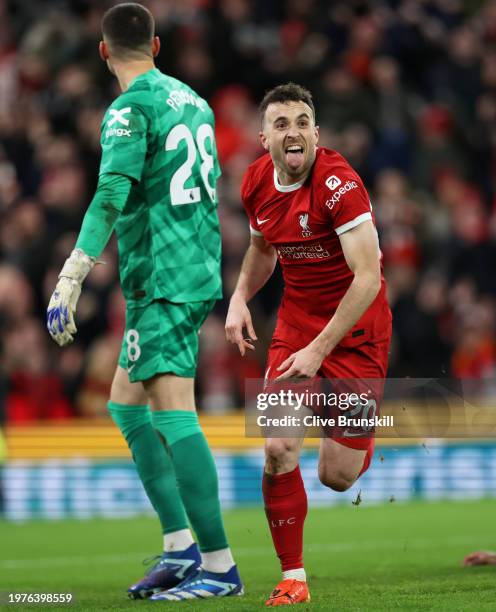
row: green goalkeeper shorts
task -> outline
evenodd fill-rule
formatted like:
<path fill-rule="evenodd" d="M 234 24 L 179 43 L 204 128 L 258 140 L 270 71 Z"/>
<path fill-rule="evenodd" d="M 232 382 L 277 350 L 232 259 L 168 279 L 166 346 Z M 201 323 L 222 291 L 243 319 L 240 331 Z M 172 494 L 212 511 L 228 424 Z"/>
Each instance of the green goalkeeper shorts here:
<path fill-rule="evenodd" d="M 215 304 L 215 300 L 177 304 L 164 300 L 156 300 L 145 306 L 136 308 L 126 308 L 126 326 L 118 365 L 127 370 L 130 382 L 145 381 L 160 373 L 170 373 L 183 377 L 194 377 L 197 365 L 198 345 L 198 334 L 201 326 Z"/>

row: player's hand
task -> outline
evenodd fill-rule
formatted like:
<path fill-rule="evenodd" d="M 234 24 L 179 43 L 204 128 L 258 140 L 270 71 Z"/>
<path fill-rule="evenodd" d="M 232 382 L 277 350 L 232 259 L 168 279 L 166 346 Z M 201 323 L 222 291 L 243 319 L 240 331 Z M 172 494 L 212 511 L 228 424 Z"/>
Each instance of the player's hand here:
<path fill-rule="evenodd" d="M 234 294 L 231 299 L 225 325 L 226 338 L 229 342 L 238 346 L 241 355 L 244 356 L 247 349 L 254 350 L 252 342 L 258 340 L 252 322 L 251 315 L 245 301 L 240 297 Z M 243 330 L 246 329 L 249 338 L 243 337 Z"/>
<path fill-rule="evenodd" d="M 50 300 L 47 311 L 47 327 L 51 336 L 60 346 L 64 346 L 72 342 L 76 329 L 74 318 L 77 302 L 80 296 L 83 281 L 95 263 L 95 259 L 86 255 L 83 251 L 75 248 L 65 263 L 59 276 L 59 280 Z"/>
<path fill-rule="evenodd" d="M 466 566 L 493 565 L 496 565 L 496 553 L 487 551 L 478 551 L 468 555 L 463 561 L 463 565 Z"/>
<path fill-rule="evenodd" d="M 57 344 L 64 346 L 72 342 L 73 336 L 77 331 L 74 320 L 75 308 L 81 292 L 81 285 L 69 278 L 61 277 L 56 286 L 49 303 L 47 311 L 47 327 L 50 334 Z"/>
<path fill-rule="evenodd" d="M 278 380 L 284 380 L 294 378 L 306 379 L 314 377 L 319 369 L 325 356 L 315 345 L 309 344 L 308 346 L 290 355 L 276 370 L 284 372 L 275 379 Z"/>

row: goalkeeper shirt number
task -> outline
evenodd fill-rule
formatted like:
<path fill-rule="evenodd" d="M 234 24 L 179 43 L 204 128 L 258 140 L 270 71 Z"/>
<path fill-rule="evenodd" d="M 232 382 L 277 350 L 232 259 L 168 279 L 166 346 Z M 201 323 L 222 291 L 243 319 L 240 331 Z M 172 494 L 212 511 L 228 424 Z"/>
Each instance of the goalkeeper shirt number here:
<path fill-rule="evenodd" d="M 214 115 L 208 104 L 186 85 L 154 69 L 137 77 L 109 108 L 102 122 L 102 157 L 100 174 L 120 174 L 130 177 L 133 183 L 129 197 L 116 225 L 121 283 L 128 307 L 140 307 L 158 298 L 179 303 L 213 300 L 221 297 L 220 257 L 221 244 L 217 205 L 216 182 L 220 175 L 214 132 Z"/>

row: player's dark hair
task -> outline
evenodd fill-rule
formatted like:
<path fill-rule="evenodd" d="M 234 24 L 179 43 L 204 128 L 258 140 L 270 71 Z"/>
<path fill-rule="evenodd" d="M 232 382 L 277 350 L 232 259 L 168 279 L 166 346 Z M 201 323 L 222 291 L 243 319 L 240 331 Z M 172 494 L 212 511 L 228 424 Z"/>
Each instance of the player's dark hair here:
<path fill-rule="evenodd" d="M 285 84 L 277 86 L 267 92 L 259 106 L 259 110 L 261 115 L 262 123 L 268 106 L 273 103 L 303 102 L 309 106 L 312 111 L 315 120 L 315 108 L 313 102 L 312 95 L 309 90 L 302 86 L 292 82 L 290 82 Z"/>
<path fill-rule="evenodd" d="M 105 39 L 110 46 L 112 53 L 116 55 L 126 56 L 136 54 L 145 54 L 150 55 L 151 51 L 151 44 L 155 30 L 155 25 L 153 16 L 147 8 L 137 3 L 123 3 L 110 8 L 104 15 L 102 19 L 102 32 Z"/>

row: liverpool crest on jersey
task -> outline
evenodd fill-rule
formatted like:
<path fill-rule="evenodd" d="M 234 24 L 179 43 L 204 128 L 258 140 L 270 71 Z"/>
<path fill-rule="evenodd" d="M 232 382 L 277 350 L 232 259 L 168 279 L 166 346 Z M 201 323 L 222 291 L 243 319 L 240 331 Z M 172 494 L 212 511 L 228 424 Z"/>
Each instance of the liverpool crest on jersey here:
<path fill-rule="evenodd" d="M 308 213 L 303 214 L 299 215 L 299 222 L 302 229 L 302 236 L 305 237 L 309 237 L 313 234 L 309 226 L 308 219 L 309 217 Z"/>

